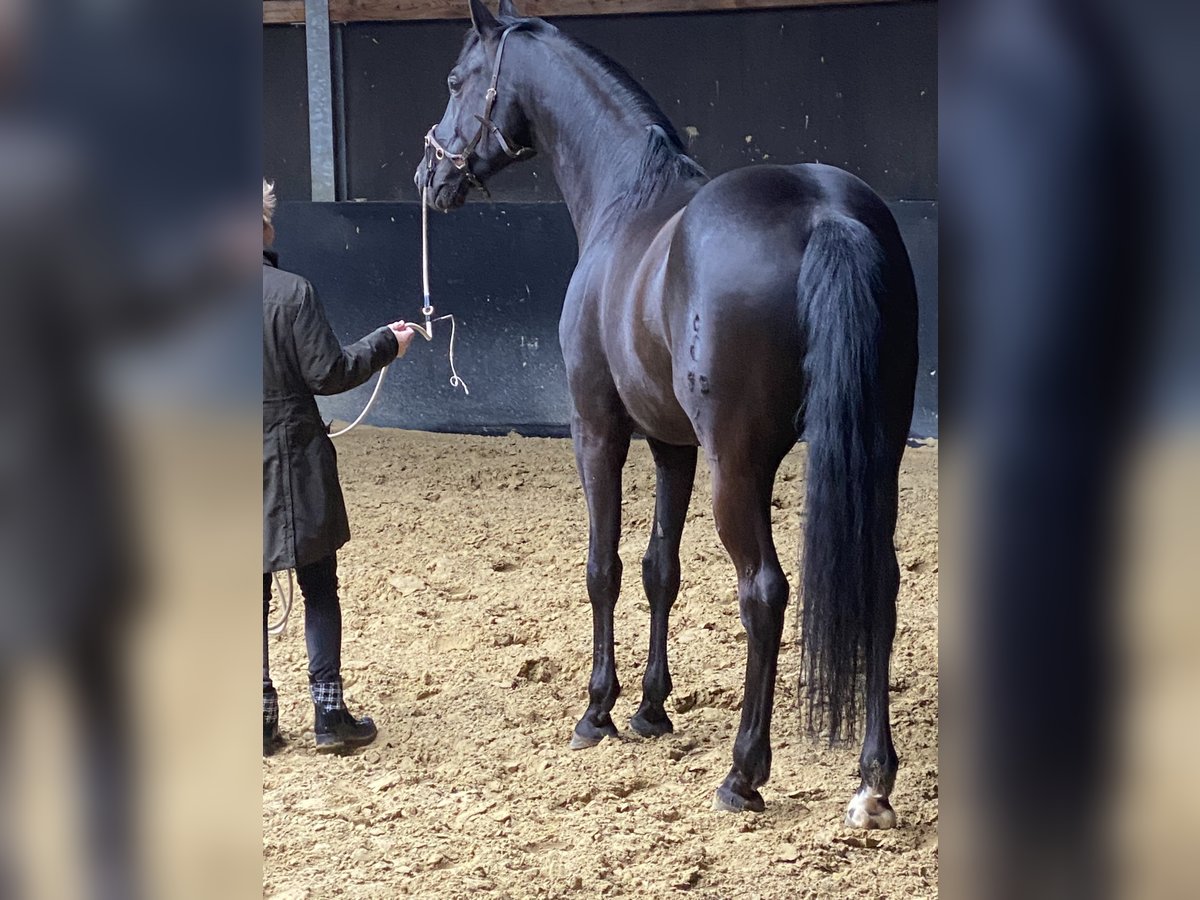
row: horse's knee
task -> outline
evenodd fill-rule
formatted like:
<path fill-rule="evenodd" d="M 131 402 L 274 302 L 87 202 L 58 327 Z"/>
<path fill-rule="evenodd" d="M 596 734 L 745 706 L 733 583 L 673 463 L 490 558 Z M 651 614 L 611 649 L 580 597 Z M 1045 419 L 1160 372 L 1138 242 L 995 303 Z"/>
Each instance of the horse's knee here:
<path fill-rule="evenodd" d="M 623 565 L 618 555 L 614 553 L 609 559 L 589 558 L 586 571 L 588 593 L 593 604 L 605 604 L 614 603 L 619 590 L 623 569 Z"/>

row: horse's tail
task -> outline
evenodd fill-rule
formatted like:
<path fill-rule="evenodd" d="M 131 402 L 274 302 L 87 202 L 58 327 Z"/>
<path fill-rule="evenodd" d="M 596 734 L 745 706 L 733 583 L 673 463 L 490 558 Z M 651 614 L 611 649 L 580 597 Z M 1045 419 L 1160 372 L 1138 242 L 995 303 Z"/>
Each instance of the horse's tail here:
<path fill-rule="evenodd" d="M 864 658 L 874 641 L 884 642 L 895 621 L 894 589 L 889 596 L 887 580 L 896 563 L 891 541 L 896 511 L 887 512 L 886 468 L 893 455 L 886 446 L 884 396 L 880 380 L 882 327 L 879 300 L 883 279 L 884 251 L 867 226 L 841 214 L 830 214 L 815 226 L 803 257 L 797 287 L 802 330 L 806 333 L 804 431 L 807 442 L 806 515 L 801 578 L 803 601 L 801 645 L 804 663 L 805 695 L 809 729 L 816 734 L 827 728 L 830 742 L 853 737 L 858 716 Z"/>

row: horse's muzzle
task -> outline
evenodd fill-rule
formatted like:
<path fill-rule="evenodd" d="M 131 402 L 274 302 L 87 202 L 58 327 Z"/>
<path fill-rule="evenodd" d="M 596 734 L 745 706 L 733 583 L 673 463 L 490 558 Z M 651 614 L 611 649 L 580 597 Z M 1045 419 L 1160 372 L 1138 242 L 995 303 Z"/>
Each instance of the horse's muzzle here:
<path fill-rule="evenodd" d="M 458 208 L 465 202 L 469 187 L 467 180 L 463 174 L 447 163 L 435 165 L 433 178 L 429 186 L 429 192 L 432 208 L 445 212 Z M 414 183 L 419 195 L 427 179 L 426 162 L 422 161 L 414 175 Z"/>

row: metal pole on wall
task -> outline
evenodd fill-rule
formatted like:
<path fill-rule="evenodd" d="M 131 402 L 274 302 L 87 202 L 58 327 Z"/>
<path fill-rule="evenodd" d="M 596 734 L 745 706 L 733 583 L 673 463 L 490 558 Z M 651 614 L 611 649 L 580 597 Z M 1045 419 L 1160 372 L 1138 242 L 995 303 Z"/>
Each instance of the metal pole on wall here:
<path fill-rule="evenodd" d="M 329 6 L 328 0 L 305 0 L 305 23 L 312 200 L 316 202 L 331 202 L 336 199 L 335 182 L 333 124 L 333 99 L 331 69 Z"/>

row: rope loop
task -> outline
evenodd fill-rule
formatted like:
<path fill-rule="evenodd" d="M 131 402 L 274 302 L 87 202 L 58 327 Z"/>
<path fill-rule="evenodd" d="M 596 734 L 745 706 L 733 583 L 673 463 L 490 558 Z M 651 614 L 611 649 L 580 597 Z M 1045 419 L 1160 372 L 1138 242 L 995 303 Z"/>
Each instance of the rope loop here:
<path fill-rule="evenodd" d="M 280 593 L 281 611 L 280 617 L 274 622 L 268 625 L 268 632 L 272 635 L 280 635 L 285 631 L 293 604 L 295 583 L 293 570 L 289 569 L 286 573 L 287 577 L 287 588 L 285 592 L 282 580 L 283 573 L 279 572 L 272 573 L 274 584 Z"/>

